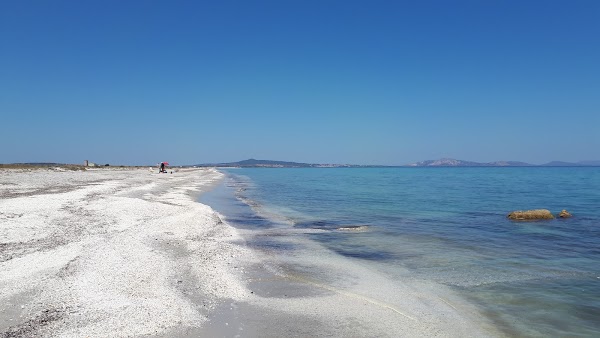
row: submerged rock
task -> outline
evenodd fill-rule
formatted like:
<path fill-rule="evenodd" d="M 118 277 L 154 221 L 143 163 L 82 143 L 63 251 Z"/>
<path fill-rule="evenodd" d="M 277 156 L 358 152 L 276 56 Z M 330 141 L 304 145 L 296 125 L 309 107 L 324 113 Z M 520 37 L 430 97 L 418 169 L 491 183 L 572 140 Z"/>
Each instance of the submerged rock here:
<path fill-rule="evenodd" d="M 509 213 L 507 217 L 512 220 L 532 220 L 549 219 L 553 219 L 554 217 L 550 211 L 546 209 L 535 209 L 537 210 L 515 211 Z"/>
<path fill-rule="evenodd" d="M 558 217 L 563 218 L 567 218 L 572 217 L 572 214 L 568 212 L 569 211 L 563 209 L 559 214 Z"/>
<path fill-rule="evenodd" d="M 342 231 L 346 231 L 361 232 L 369 230 L 367 225 L 352 225 L 350 226 L 345 226 L 337 228 L 337 230 Z"/>

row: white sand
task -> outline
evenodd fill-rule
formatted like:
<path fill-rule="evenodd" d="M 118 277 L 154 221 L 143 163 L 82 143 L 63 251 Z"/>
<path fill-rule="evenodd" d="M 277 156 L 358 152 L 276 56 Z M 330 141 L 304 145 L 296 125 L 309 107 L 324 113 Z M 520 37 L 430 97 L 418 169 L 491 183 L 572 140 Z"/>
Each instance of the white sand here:
<path fill-rule="evenodd" d="M 7 336 L 44 336 L 79 337 L 134 336 L 159 333 L 174 327 L 201 326 L 217 300 L 223 297 L 242 299 L 247 292 L 239 277 L 232 275 L 231 261 L 246 250 L 232 242 L 239 239 L 234 229 L 221 223 L 217 215 L 207 206 L 195 202 L 192 197 L 221 178 L 221 174 L 213 170 L 186 170 L 171 174 L 159 174 L 154 170 L 103 170 L 81 172 L 44 170 L 3 170 L 0 179 L 0 330 Z"/>
<path fill-rule="evenodd" d="M 496 335 L 492 326 L 471 307 L 443 288 L 433 284 L 391 282 L 366 266 L 353 264 L 299 235 L 295 245 L 304 246 L 304 255 L 276 256 L 253 251 L 244 245 L 244 238 L 253 235 L 230 227 L 210 208 L 195 201 L 197 194 L 209 188 L 223 177 L 221 173 L 209 169 L 182 170 L 173 174 L 161 174 L 145 169 L 130 170 L 103 169 L 81 172 L 46 170 L 2 170 L 0 177 L 0 337 L 53 337 L 214 336 L 269 337 L 294 336 L 412 337 L 416 336 L 473 337 Z"/>

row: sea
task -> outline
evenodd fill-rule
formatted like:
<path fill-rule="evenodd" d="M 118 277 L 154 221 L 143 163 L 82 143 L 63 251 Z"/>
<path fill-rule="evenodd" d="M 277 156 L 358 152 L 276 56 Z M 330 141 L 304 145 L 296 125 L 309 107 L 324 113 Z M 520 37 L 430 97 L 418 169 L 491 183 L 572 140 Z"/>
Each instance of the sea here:
<path fill-rule="evenodd" d="M 200 199 L 224 215 L 229 224 L 251 232 L 267 229 L 288 229 L 289 236 L 301 236 L 353 261 L 367 265 L 393 278 L 405 278 L 408 270 L 411 280 L 420 279 L 447 286 L 473 305 L 506 336 L 552 337 L 600 337 L 600 167 L 407 167 L 403 168 L 242 168 L 220 169 L 227 175 L 222 185 Z M 572 214 L 572 218 L 525 222 L 507 220 L 509 211 L 546 208 L 556 214 L 565 209 Z M 272 252 L 291 250 L 284 240 L 254 241 L 255 247 Z"/>

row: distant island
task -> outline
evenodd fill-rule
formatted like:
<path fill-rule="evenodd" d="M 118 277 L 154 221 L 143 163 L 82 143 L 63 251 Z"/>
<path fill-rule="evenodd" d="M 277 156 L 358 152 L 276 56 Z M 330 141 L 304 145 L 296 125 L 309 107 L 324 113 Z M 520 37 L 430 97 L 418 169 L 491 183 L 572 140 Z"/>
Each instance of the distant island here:
<path fill-rule="evenodd" d="M 600 166 L 600 161 L 585 161 L 573 162 L 553 161 L 539 165 L 516 161 L 507 161 L 481 162 L 474 162 L 447 158 L 436 160 L 428 160 L 405 165 L 411 167 L 570 167 L 593 166 Z"/>
<path fill-rule="evenodd" d="M 236 162 L 196 164 L 197 167 L 227 167 L 250 168 L 349 168 L 382 167 L 572 167 L 595 166 L 600 166 L 600 161 L 586 161 L 572 162 L 554 161 L 539 165 L 516 161 L 475 162 L 448 158 L 443 158 L 436 160 L 429 160 L 403 165 L 391 166 L 387 165 L 363 165 L 341 164 L 315 164 L 283 161 L 265 160 L 250 159 Z"/>
<path fill-rule="evenodd" d="M 251 168 L 255 168 L 259 167 L 266 168 L 325 168 L 348 167 L 385 167 L 383 166 L 360 165 L 340 164 L 316 164 L 293 162 L 266 160 L 249 159 L 243 161 L 223 163 L 216 163 L 200 164 L 194 165 L 200 167 L 228 167 Z"/>

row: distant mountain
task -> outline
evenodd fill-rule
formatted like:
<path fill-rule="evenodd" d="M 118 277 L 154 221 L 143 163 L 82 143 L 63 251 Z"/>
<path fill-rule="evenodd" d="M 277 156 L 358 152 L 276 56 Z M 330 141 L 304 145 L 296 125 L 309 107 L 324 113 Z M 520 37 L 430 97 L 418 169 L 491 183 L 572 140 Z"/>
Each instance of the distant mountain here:
<path fill-rule="evenodd" d="M 560 161 L 553 161 L 546 163 L 539 166 L 556 167 L 564 167 L 581 166 L 585 166 L 584 164 L 568 162 Z"/>
<path fill-rule="evenodd" d="M 406 166 L 417 167 L 439 166 L 450 167 L 471 167 L 494 166 L 532 166 L 534 165 L 523 162 L 511 161 L 499 161 L 484 163 L 469 161 L 460 160 L 447 158 L 436 160 L 428 160 L 409 164 Z"/>
<path fill-rule="evenodd" d="M 533 165 L 528 163 L 516 161 L 494 161 L 496 162 L 491 162 L 487 163 L 487 165 L 492 166 L 533 166 Z"/>
<path fill-rule="evenodd" d="M 484 164 L 482 163 L 459 160 L 448 158 L 444 158 L 436 160 L 427 160 L 410 164 L 406 166 L 420 167 L 433 166 L 449 166 L 453 167 L 464 166 L 483 166 Z"/>
<path fill-rule="evenodd" d="M 314 167 L 319 165 L 305 163 L 291 162 L 281 161 L 265 160 L 250 159 L 242 161 L 224 163 L 204 164 L 200 164 L 196 166 L 209 167 L 259 167 L 282 168 L 297 168 Z"/>
<path fill-rule="evenodd" d="M 484 162 L 486 163 L 460 160 L 448 158 L 443 158 L 436 160 L 428 160 L 397 167 L 518 167 L 559 166 L 600 166 L 600 161 L 583 161 L 575 163 L 568 162 L 554 161 L 541 165 L 537 165 L 516 161 L 504 161 Z M 265 160 L 250 159 L 235 162 L 199 164 L 195 166 L 202 167 L 231 167 L 254 168 L 333 168 L 346 167 L 350 168 L 361 167 L 395 167 L 397 166 L 360 165 L 336 164 L 316 164 L 293 162 L 283 161 Z"/>
<path fill-rule="evenodd" d="M 316 164 L 293 162 L 266 160 L 249 159 L 243 161 L 223 163 L 199 164 L 195 166 L 202 167 L 230 167 L 253 168 L 348 168 L 371 167 L 386 167 L 388 166 L 370 165 L 335 164 Z"/>
<path fill-rule="evenodd" d="M 522 167 L 526 166 L 535 167 L 539 166 L 544 167 L 552 167 L 595 166 L 600 166 L 600 161 L 581 161 L 576 163 L 559 161 L 553 161 L 540 165 L 536 165 L 523 162 L 513 161 L 502 161 L 488 162 L 484 163 L 444 158 L 437 160 L 428 160 L 405 165 L 412 167 L 489 167 Z"/>
<path fill-rule="evenodd" d="M 229 164 L 234 164 L 235 166 L 246 167 L 262 167 L 260 166 L 269 167 L 312 167 L 312 164 L 293 162 L 267 160 L 247 159 L 249 160 L 238 161 L 240 162 L 228 163 Z"/>

